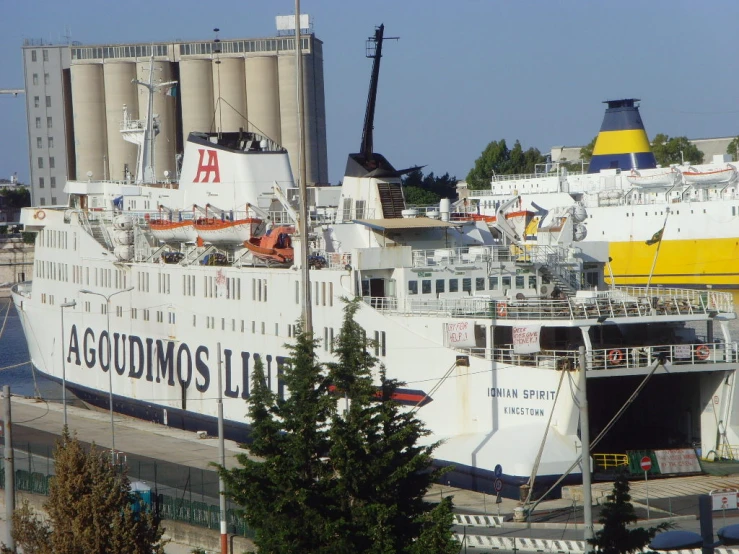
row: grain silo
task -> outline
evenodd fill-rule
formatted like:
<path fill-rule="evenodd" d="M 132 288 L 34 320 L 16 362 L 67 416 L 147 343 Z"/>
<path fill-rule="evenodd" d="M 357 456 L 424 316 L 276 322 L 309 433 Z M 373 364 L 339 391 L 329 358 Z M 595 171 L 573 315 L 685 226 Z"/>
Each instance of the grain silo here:
<path fill-rule="evenodd" d="M 77 178 L 86 180 L 89 172 L 94 179 L 103 179 L 108 177 L 106 158 L 107 153 L 105 97 L 103 67 L 102 63 L 84 63 L 71 65 L 70 71 L 71 75 L 73 122 L 76 158 Z"/>
<path fill-rule="evenodd" d="M 183 59 L 179 63 L 182 117 L 182 133 L 185 141 L 191 131 L 206 132 L 214 130 L 214 100 L 213 75 L 210 59 Z"/>
<path fill-rule="evenodd" d="M 321 166 L 325 161 L 321 158 L 319 149 L 320 139 L 320 129 L 325 128 L 325 113 L 319 109 L 319 103 L 322 107 L 323 103 L 317 101 L 317 91 L 314 85 L 315 67 L 311 56 L 303 56 L 303 84 L 305 112 L 304 117 L 305 135 L 306 176 L 308 183 L 314 184 L 320 182 Z"/>
<path fill-rule="evenodd" d="M 120 130 L 123 114 L 123 106 L 126 106 L 129 116 L 134 119 L 138 118 L 138 100 L 137 85 L 131 81 L 136 78 L 136 64 L 132 62 L 106 62 L 103 66 L 105 89 L 105 99 L 107 130 L 107 143 L 109 178 L 116 180 L 122 180 L 126 178 L 126 169 L 131 176 L 135 175 L 137 159 L 137 146 L 123 139 Z"/>
<path fill-rule="evenodd" d="M 158 181 L 164 179 L 164 171 L 168 171 L 171 175 L 175 174 L 176 165 L 175 160 L 177 139 L 176 132 L 176 95 L 168 95 L 170 87 L 161 87 L 154 94 L 153 113 L 158 116 L 160 133 L 156 136 L 154 155 L 154 166 L 155 176 Z M 154 61 L 153 66 L 154 75 L 153 80 L 154 84 L 173 81 L 172 63 L 164 61 Z M 147 115 L 149 91 L 140 85 L 138 93 L 139 119 L 146 119 Z M 145 82 L 149 82 L 149 70 L 151 62 L 147 60 L 136 63 L 138 79 Z"/>
<path fill-rule="evenodd" d="M 216 106 L 215 113 L 215 129 L 225 132 L 237 131 L 241 128 L 246 129 L 247 125 L 247 96 L 245 76 L 245 67 L 243 58 L 227 57 L 223 57 L 213 62 L 213 75 L 214 97 Z"/>
<path fill-rule="evenodd" d="M 278 67 L 277 56 L 262 56 L 246 57 L 245 62 L 247 101 L 247 110 L 249 122 L 249 130 L 257 132 L 268 137 L 278 143 L 282 144 L 279 83 L 278 78 Z"/>
<path fill-rule="evenodd" d="M 297 116 L 296 67 L 296 60 L 294 54 L 278 55 L 278 72 L 281 130 L 281 145 L 287 149 L 293 174 L 297 180 L 300 174 L 299 169 L 298 147 L 299 139 L 298 135 Z"/>

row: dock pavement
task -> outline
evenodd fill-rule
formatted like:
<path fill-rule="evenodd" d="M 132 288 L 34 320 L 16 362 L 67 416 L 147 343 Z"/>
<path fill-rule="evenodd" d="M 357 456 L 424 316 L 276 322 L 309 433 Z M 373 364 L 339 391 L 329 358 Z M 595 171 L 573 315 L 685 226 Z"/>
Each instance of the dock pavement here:
<path fill-rule="evenodd" d="M 427 497 L 431 502 L 452 495 L 456 514 L 457 534 L 460 539 L 468 537 L 468 544 L 475 547 L 475 551 L 536 550 L 582 552 L 583 523 L 581 487 L 566 487 L 563 491 L 563 498 L 541 502 L 527 523 L 512 522 L 513 511 L 521 505 L 517 500 L 503 498 L 496 504 L 496 496 L 434 484 Z M 158 460 L 176 467 L 213 472 L 212 462 L 218 462 L 218 438 L 210 436 L 201 439 L 199 434 L 114 414 L 116 451 L 135 459 Z M 631 494 L 640 525 L 648 526 L 660 521 L 672 521 L 678 528 L 697 530 L 698 496 L 719 489 L 739 489 L 739 464 L 735 472 L 727 471 L 726 475 L 706 475 L 666 479 L 635 480 L 631 482 Z M 63 428 L 63 405 L 36 399 L 12 396 L 13 439 L 15 448 L 22 448 L 24 441 L 54 443 Z M 67 414 L 70 429 L 84 443 L 94 443 L 105 450 L 111 447 L 110 414 L 68 405 Z M 170 554 L 185 554 L 197 547 L 218 551 L 218 532 L 165 520 L 163 524 L 173 541 L 165 550 Z M 594 517 L 597 522 L 600 505 L 612 488 L 612 483 L 595 483 L 593 487 Z M 225 445 L 225 466 L 230 469 L 238 464 L 236 456 L 245 452 L 236 442 L 226 440 Z M 726 523 L 739 522 L 739 513 L 735 510 L 714 513 L 716 529 Z M 238 536 L 233 552 L 241 552 L 253 549 L 252 543 Z M 4 523 L 4 506 L 0 506 L 0 517 Z M 515 539 L 514 548 L 506 548 Z M 0 539 L 6 537 L 3 528 Z"/>

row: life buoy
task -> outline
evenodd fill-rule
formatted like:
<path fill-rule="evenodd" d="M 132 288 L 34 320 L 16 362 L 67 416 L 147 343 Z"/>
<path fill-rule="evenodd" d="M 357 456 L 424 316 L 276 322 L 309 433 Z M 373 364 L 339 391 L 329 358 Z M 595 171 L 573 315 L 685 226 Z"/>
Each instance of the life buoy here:
<path fill-rule="evenodd" d="M 40 210 L 39 208 L 34 214 L 34 218 L 37 219 L 41 220 L 45 219 L 46 215 L 44 210 Z"/>
<path fill-rule="evenodd" d="M 507 310 L 507 304 L 505 303 L 500 303 L 497 308 L 497 312 L 498 316 L 502 317 L 506 317 L 508 313 Z"/>
<path fill-rule="evenodd" d="M 621 364 L 624 358 L 623 352 L 618 349 L 613 349 L 608 352 L 608 361 L 613 365 L 617 365 Z"/>
<path fill-rule="evenodd" d="M 705 360 L 709 358 L 710 354 L 710 350 L 708 346 L 704 345 L 699 345 L 696 349 L 695 351 L 697 358 L 701 360 Z"/>

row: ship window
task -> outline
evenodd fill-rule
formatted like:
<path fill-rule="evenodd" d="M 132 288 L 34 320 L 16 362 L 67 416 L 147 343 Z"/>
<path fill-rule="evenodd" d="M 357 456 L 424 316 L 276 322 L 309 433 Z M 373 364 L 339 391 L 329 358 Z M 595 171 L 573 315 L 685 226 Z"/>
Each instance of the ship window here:
<path fill-rule="evenodd" d="M 37 137 L 37 148 L 42 148 L 43 144 L 43 142 L 42 137 Z"/>
<path fill-rule="evenodd" d="M 385 331 L 381 331 L 380 334 L 380 355 L 384 357 L 386 354 L 386 335 Z"/>
<path fill-rule="evenodd" d="M 137 308 L 131 308 L 130 312 L 131 316 L 131 319 L 137 319 Z"/>
<path fill-rule="evenodd" d="M 221 327 L 224 332 L 225 330 L 225 318 L 222 318 L 221 323 Z"/>
<path fill-rule="evenodd" d="M 525 277 L 523 276 L 516 276 L 515 279 L 515 288 L 517 289 L 521 289 L 525 288 Z"/>
<path fill-rule="evenodd" d="M 375 331 L 374 334 L 374 355 L 377 356 L 379 355 L 379 345 L 380 341 L 379 338 L 379 331 Z"/>
<path fill-rule="evenodd" d="M 535 289 L 536 289 L 536 277 L 534 276 L 529 276 L 528 281 L 528 288 Z"/>
<path fill-rule="evenodd" d="M 504 289 L 509 289 L 511 286 L 511 277 L 509 276 L 503 276 L 502 279 L 502 285 Z"/>
<path fill-rule="evenodd" d="M 279 324 L 277 323 L 275 323 L 275 336 L 279 336 Z"/>
<path fill-rule="evenodd" d="M 193 315 L 192 320 L 192 326 L 195 327 L 196 327 L 197 323 L 197 317 L 194 313 Z"/>
<path fill-rule="evenodd" d="M 295 303 L 298 304 L 300 303 L 300 284 L 297 280 L 295 283 Z"/>
<path fill-rule="evenodd" d="M 144 309 L 143 312 L 143 320 L 145 321 L 149 321 L 149 311 L 148 309 Z"/>
<path fill-rule="evenodd" d="M 483 277 L 479 277 L 475 279 L 475 290 L 477 291 L 481 291 L 485 290 L 485 278 Z"/>
<path fill-rule="evenodd" d="M 325 306 L 326 304 L 326 284 L 327 283 L 323 282 L 321 284 L 321 289 L 322 305 Z"/>
<path fill-rule="evenodd" d="M 121 306 L 117 306 L 116 309 L 116 314 L 119 318 L 123 316 L 123 307 Z"/>
<path fill-rule="evenodd" d="M 240 323 L 240 329 L 241 333 L 244 333 L 245 329 L 245 324 L 244 320 L 241 320 Z"/>
<path fill-rule="evenodd" d="M 261 325 L 261 333 L 263 336 L 266 332 L 266 329 L 265 322 L 262 322 Z"/>
<path fill-rule="evenodd" d="M 330 283 L 328 284 L 329 288 L 328 292 L 329 298 L 329 306 L 333 306 L 333 283 Z"/>
<path fill-rule="evenodd" d="M 430 294 L 431 292 L 431 280 L 422 280 L 422 294 Z"/>
<path fill-rule="evenodd" d="M 356 200 L 355 203 L 355 218 L 358 219 L 363 219 L 364 217 L 365 205 L 365 201 L 363 200 Z"/>
<path fill-rule="evenodd" d="M 329 329 L 329 348 L 330 352 L 334 352 L 334 329 L 333 327 Z"/>
<path fill-rule="evenodd" d="M 256 332 L 256 322 L 254 321 L 250 322 L 252 323 L 251 328 L 252 326 L 252 331 L 251 329 L 252 334 L 255 334 Z"/>
<path fill-rule="evenodd" d="M 324 336 L 323 341 L 324 351 L 328 351 L 329 349 L 329 345 L 328 328 L 324 326 L 323 331 Z"/>
<path fill-rule="evenodd" d="M 408 293 L 409 295 L 413 295 L 418 294 L 418 282 L 416 281 L 408 281 Z"/>
<path fill-rule="evenodd" d="M 436 293 L 444 293 L 445 291 L 445 280 L 443 279 L 437 279 L 436 282 Z"/>
<path fill-rule="evenodd" d="M 470 278 L 463 278 L 462 281 L 462 290 L 465 292 L 471 292 L 472 288 L 472 279 Z"/>
<path fill-rule="evenodd" d="M 159 323 L 163 323 L 163 312 L 159 311 L 157 311 L 157 322 Z"/>
<path fill-rule="evenodd" d="M 449 282 L 449 291 L 450 293 L 454 292 L 458 292 L 459 288 L 458 279 L 450 279 Z"/>

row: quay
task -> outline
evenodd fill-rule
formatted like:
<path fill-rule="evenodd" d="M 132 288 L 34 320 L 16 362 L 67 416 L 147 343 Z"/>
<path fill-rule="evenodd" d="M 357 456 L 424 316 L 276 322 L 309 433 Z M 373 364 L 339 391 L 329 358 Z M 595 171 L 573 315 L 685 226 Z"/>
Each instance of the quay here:
<path fill-rule="evenodd" d="M 521 505 L 516 500 L 503 498 L 497 504 L 495 495 L 463 490 L 438 484 L 434 486 L 426 499 L 434 501 L 453 495 L 457 538 L 475 552 L 587 552 L 583 539 L 582 492 L 578 485 L 563 488 L 563 498 L 541 502 L 528 522 L 513 522 L 514 511 Z M 131 418 L 115 415 L 116 447 L 134 475 L 142 466 L 159 467 L 159 474 L 154 473 L 159 490 L 173 490 L 188 482 L 198 498 L 206 500 L 212 505 L 218 505 L 217 475 L 211 463 L 218 461 L 218 439 Z M 650 517 L 647 521 L 647 491 L 643 479 L 631 481 L 631 497 L 639 520 L 637 525 L 647 527 L 662 521 L 672 521 L 678 529 L 698 530 L 698 495 L 718 489 L 739 489 L 739 464 L 724 467 L 722 475 L 705 475 L 675 478 L 651 479 L 648 484 Z M 61 404 L 38 399 L 12 396 L 13 442 L 17 453 L 31 443 L 36 447 L 34 464 L 50 453 L 62 430 L 63 408 Z M 164 519 L 165 535 L 173 541 L 165 547 L 168 554 L 189 554 L 195 546 L 210 551 L 219 551 L 219 531 Z M 70 430 L 85 444 L 94 443 L 102 449 L 110 448 L 110 418 L 108 413 L 68 405 L 67 411 Z M 593 484 L 594 517 L 596 531 L 600 504 L 611 491 L 612 483 L 598 482 Z M 247 452 L 233 441 L 225 441 L 226 467 L 231 468 L 237 465 L 236 455 Z M 714 530 L 739 520 L 738 510 L 714 513 Z M 254 545 L 245 537 L 233 536 L 231 552 L 254 551 Z M 39 509 L 46 497 L 19 493 Z M 5 521 L 4 498 L 0 494 L 0 518 Z M 27 462 L 16 455 L 16 470 L 24 468 Z"/>

